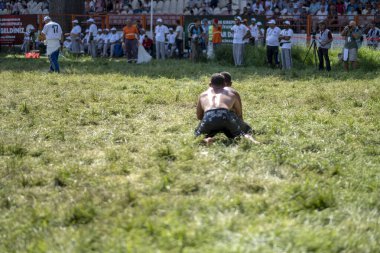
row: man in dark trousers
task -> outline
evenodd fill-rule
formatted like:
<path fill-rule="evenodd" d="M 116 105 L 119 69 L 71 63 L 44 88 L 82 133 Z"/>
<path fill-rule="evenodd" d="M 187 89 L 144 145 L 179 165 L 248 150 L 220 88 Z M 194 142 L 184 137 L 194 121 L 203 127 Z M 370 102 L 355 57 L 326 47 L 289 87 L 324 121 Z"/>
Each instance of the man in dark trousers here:
<path fill-rule="evenodd" d="M 326 70 L 329 71 L 331 70 L 330 62 L 328 52 L 331 47 L 332 42 L 333 38 L 332 34 L 330 30 L 326 28 L 326 23 L 323 21 L 319 23 L 319 27 L 318 46 L 318 50 L 319 66 L 319 70 L 322 71 L 324 70 L 324 60 L 326 64 Z"/>

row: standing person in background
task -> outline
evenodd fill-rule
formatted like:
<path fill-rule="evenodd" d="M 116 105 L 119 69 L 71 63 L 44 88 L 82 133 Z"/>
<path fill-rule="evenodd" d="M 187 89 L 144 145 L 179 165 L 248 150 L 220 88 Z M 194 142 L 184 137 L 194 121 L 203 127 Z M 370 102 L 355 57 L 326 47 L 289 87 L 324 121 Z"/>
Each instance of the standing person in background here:
<path fill-rule="evenodd" d="M 176 25 L 175 35 L 176 33 L 176 47 L 178 51 L 178 57 L 180 60 L 183 56 L 183 27 L 181 26 L 181 22 L 182 21 L 178 20 L 176 22 L 177 27 Z"/>
<path fill-rule="evenodd" d="M 368 31 L 366 36 L 367 40 L 367 44 L 369 48 L 371 48 L 375 49 L 378 47 L 378 43 L 380 39 L 380 29 L 375 26 L 375 23 L 371 23 L 370 25 L 370 29 Z"/>
<path fill-rule="evenodd" d="M 256 23 L 256 19 L 254 18 L 252 18 L 251 21 L 251 25 L 249 26 L 252 38 L 251 36 L 250 40 L 252 45 L 257 46 L 259 45 L 259 40 L 260 36 L 263 36 L 263 34 L 259 27 Z"/>
<path fill-rule="evenodd" d="M 210 27 L 207 19 L 206 18 L 202 20 L 202 28 L 204 32 L 203 37 L 202 43 L 201 44 L 202 50 L 207 50 L 209 39 L 209 27 Z"/>
<path fill-rule="evenodd" d="M 292 43 L 291 39 L 293 35 L 293 31 L 290 27 L 290 21 L 287 20 L 283 22 L 285 27 L 280 33 L 280 38 L 279 36 L 280 41 L 281 53 L 281 58 L 282 70 L 288 70 L 292 68 L 292 58 L 291 51 Z"/>
<path fill-rule="evenodd" d="M 47 54 L 49 58 L 50 62 L 50 71 L 48 72 L 54 72 L 59 73 L 60 71 L 58 60 L 60 48 L 63 41 L 63 33 L 61 27 L 58 23 L 52 21 L 50 17 L 46 16 L 45 15 L 44 20 L 45 26 L 43 27 L 42 34 L 46 42 L 47 50 Z"/>
<path fill-rule="evenodd" d="M 217 18 L 216 17 L 213 21 L 212 30 L 212 42 L 214 51 L 218 46 L 220 46 L 222 42 L 222 25 L 217 24 L 219 23 Z"/>
<path fill-rule="evenodd" d="M 318 50 L 319 68 L 320 72 L 324 70 L 324 60 L 326 64 L 326 69 L 327 71 L 331 71 L 331 69 L 329 57 L 328 52 L 331 47 L 331 44 L 333 40 L 333 38 L 332 34 L 330 30 L 326 28 L 326 23 L 327 22 L 323 21 L 319 23 L 319 30 L 318 43 L 319 41 Z"/>
<path fill-rule="evenodd" d="M 346 71 L 349 71 L 349 63 L 351 63 L 351 68 L 352 70 L 356 69 L 357 65 L 356 64 L 357 60 L 358 44 L 359 41 L 361 36 L 361 32 L 357 26 L 355 21 L 350 21 L 348 27 L 347 25 L 341 33 L 341 36 L 345 37 L 345 42 L 343 51 L 343 55 L 344 67 Z"/>
<path fill-rule="evenodd" d="M 166 55 L 165 48 L 165 42 L 166 34 L 170 33 L 169 32 L 169 30 L 167 26 L 163 25 L 163 20 L 160 18 L 157 19 L 157 24 L 155 28 L 155 33 L 156 53 L 156 59 L 165 59 L 165 53 Z"/>
<path fill-rule="evenodd" d="M 192 26 L 190 30 L 191 46 L 191 60 L 196 61 L 198 60 L 202 53 L 201 45 L 203 38 L 204 33 L 203 29 L 200 24 L 200 20 L 199 19 L 195 19 L 194 22 L 194 26 Z"/>
<path fill-rule="evenodd" d="M 278 51 L 279 43 L 279 37 L 281 32 L 280 28 L 277 27 L 276 24 L 275 20 L 271 20 L 268 22 L 269 26 L 269 27 L 266 32 L 266 36 L 267 54 L 267 61 L 270 66 L 271 67 L 275 67 L 273 66 L 279 67 Z M 273 57 L 274 59 L 275 65 L 273 65 Z"/>
<path fill-rule="evenodd" d="M 95 23 L 94 19 L 90 18 L 87 22 L 89 25 L 89 47 L 91 54 L 92 58 L 96 58 L 97 56 L 97 46 L 95 38 L 97 37 L 98 31 L 97 27 Z"/>
<path fill-rule="evenodd" d="M 136 63 L 137 61 L 138 47 L 139 31 L 135 24 L 134 26 L 129 18 L 126 23 L 126 25 L 123 29 L 123 36 L 125 45 L 127 60 L 128 58 L 128 63 L 132 63 L 132 62 Z"/>
<path fill-rule="evenodd" d="M 69 35 L 71 38 L 71 51 L 74 55 L 78 56 L 81 52 L 81 48 L 80 45 L 81 37 L 80 39 L 82 29 L 81 28 L 79 25 L 79 24 L 78 20 L 73 20 L 72 23 L 73 23 L 73 27 Z"/>
<path fill-rule="evenodd" d="M 242 20 L 241 17 L 237 16 L 236 18 L 235 16 L 235 24 L 231 29 L 232 34 L 233 32 L 233 55 L 235 66 L 240 66 L 243 64 L 244 50 L 244 41 L 248 36 L 249 38 L 250 34 L 249 30 L 246 26 L 246 25 L 242 24 Z"/>
<path fill-rule="evenodd" d="M 265 29 L 264 29 L 262 24 L 259 20 L 259 22 L 257 22 L 257 26 L 259 31 L 258 41 L 257 45 L 262 46 L 266 45 L 265 44 L 264 33 L 265 35 Z"/>

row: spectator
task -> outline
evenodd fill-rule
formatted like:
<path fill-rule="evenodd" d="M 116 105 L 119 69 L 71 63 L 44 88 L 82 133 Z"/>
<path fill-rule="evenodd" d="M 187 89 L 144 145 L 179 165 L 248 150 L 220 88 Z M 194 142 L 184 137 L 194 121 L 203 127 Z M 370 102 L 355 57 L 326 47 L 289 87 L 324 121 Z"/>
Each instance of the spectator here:
<path fill-rule="evenodd" d="M 341 15 L 344 15 L 345 13 L 346 8 L 345 7 L 344 2 L 343 4 L 342 0 L 337 0 L 337 2 L 335 6 L 336 6 L 337 13 Z"/>
<path fill-rule="evenodd" d="M 276 25 L 276 24 L 275 20 L 270 20 L 268 23 L 269 27 L 267 30 L 266 35 L 267 55 L 267 60 L 268 64 L 272 67 L 274 67 L 273 62 L 273 57 L 276 67 L 279 67 L 278 51 L 279 43 L 279 38 L 281 30 Z"/>
<path fill-rule="evenodd" d="M 181 21 L 179 20 L 177 20 L 176 23 L 177 24 L 175 32 L 176 32 L 176 45 L 178 52 L 178 58 L 182 58 L 183 56 L 183 27 L 181 25 Z"/>
<path fill-rule="evenodd" d="M 135 24 L 134 26 L 129 18 L 126 23 L 126 25 L 123 29 L 123 35 L 126 53 L 127 59 L 128 59 L 128 63 L 137 63 L 138 45 L 139 33 L 138 29 Z"/>
<path fill-rule="evenodd" d="M 315 0 L 312 0 L 312 1 L 309 7 L 309 14 L 314 15 L 317 13 L 317 12 L 321 7 L 320 3 Z"/>
<path fill-rule="evenodd" d="M 343 51 L 343 55 L 344 67 L 346 71 L 349 71 L 349 63 L 351 63 L 351 69 L 356 69 L 357 54 L 358 48 L 358 43 L 361 36 L 361 32 L 357 26 L 355 21 L 350 21 L 348 27 L 347 25 L 341 33 L 341 36 L 345 37 L 345 42 Z"/>
<path fill-rule="evenodd" d="M 367 38 L 367 43 L 368 47 L 375 49 L 379 46 L 378 45 L 380 38 L 380 29 L 375 26 L 375 23 L 371 23 L 370 25 L 370 29 L 368 31 L 366 36 Z"/>
<path fill-rule="evenodd" d="M 169 32 L 169 30 L 167 26 L 163 25 L 163 20 L 160 18 L 157 19 L 157 24 L 155 28 L 155 33 L 156 53 L 156 58 L 159 59 L 165 59 L 165 54 L 166 56 L 165 49 L 165 42 L 166 34 L 170 33 Z"/>
<path fill-rule="evenodd" d="M 114 57 L 116 55 L 114 54 L 116 46 L 122 47 L 121 46 L 121 37 L 118 33 L 117 35 L 117 31 L 115 27 L 114 26 L 111 30 L 111 35 L 109 40 L 110 46 L 110 58 Z"/>
<path fill-rule="evenodd" d="M 153 40 L 151 39 L 146 35 L 145 34 L 143 41 L 144 42 L 142 44 L 144 48 L 151 56 L 153 52 L 152 48 L 153 50 Z"/>

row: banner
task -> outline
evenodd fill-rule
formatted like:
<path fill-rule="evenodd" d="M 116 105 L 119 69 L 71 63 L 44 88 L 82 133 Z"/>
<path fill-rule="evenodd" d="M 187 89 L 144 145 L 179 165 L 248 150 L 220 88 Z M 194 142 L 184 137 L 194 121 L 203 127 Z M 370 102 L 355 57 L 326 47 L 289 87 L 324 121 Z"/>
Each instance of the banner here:
<path fill-rule="evenodd" d="M 222 43 L 232 43 L 233 39 L 233 34 L 231 33 L 231 29 L 234 24 L 235 26 L 234 16 L 220 15 L 217 15 L 213 16 L 184 16 L 184 28 L 186 45 L 188 45 L 188 38 L 190 30 L 194 25 L 194 20 L 197 19 L 201 20 L 206 19 L 208 20 L 209 25 L 212 25 L 213 19 L 217 18 L 218 20 L 218 24 L 222 26 Z M 265 16 L 257 16 L 255 17 L 257 22 L 259 21 L 263 24 L 265 24 Z M 254 16 L 250 17 L 244 17 L 243 15 L 242 19 L 247 19 L 249 25 L 250 23 L 251 25 L 251 18 Z"/>
<path fill-rule="evenodd" d="M 30 30 L 32 26 L 37 30 L 37 15 L 0 15 L 0 45 L 18 45 L 23 44 L 24 36 L 25 32 Z"/>

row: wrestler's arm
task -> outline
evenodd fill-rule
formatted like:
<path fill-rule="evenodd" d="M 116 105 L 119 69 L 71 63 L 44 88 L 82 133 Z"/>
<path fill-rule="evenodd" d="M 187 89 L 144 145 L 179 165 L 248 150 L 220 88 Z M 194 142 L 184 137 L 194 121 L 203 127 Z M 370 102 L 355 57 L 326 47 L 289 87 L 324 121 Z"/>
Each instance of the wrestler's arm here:
<path fill-rule="evenodd" d="M 241 100 L 240 102 L 238 98 L 235 94 L 235 100 L 233 106 L 233 108 L 232 108 L 234 112 L 235 112 L 238 117 L 242 118 L 242 113 Z"/>
<path fill-rule="evenodd" d="M 197 107 L 196 111 L 197 117 L 198 120 L 202 120 L 204 115 L 204 111 L 202 107 L 201 100 L 201 96 L 199 96 L 198 103 L 197 102 Z"/>
<path fill-rule="evenodd" d="M 237 116 L 242 119 L 243 119 L 242 109 L 243 111 L 242 104 L 240 95 L 235 89 L 234 93 L 236 97 L 237 101 L 237 102 L 240 106 L 240 114 L 236 111 Z"/>

